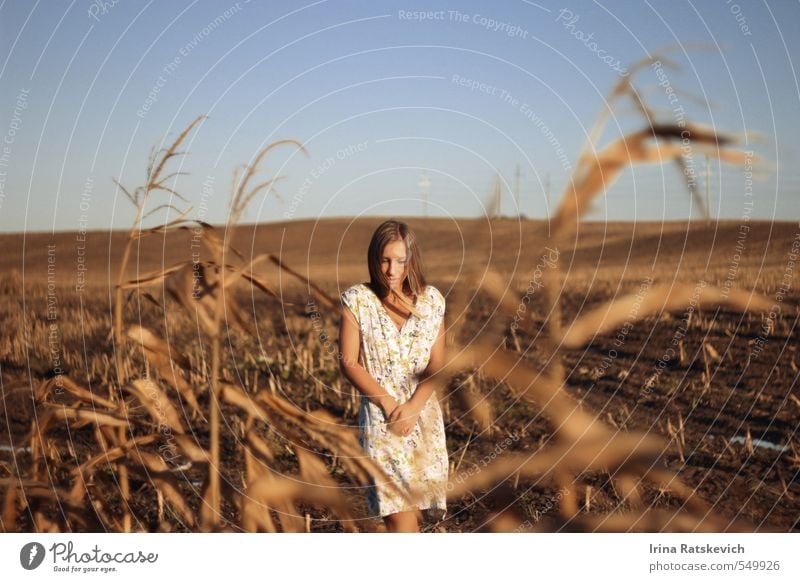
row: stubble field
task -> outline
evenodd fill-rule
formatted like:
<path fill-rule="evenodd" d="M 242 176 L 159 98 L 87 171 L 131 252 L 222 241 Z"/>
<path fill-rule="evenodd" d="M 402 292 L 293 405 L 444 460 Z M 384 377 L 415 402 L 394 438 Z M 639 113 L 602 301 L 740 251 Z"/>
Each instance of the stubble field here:
<path fill-rule="evenodd" d="M 757 291 L 773 305 L 772 315 L 696 308 L 638 318 L 596 337 L 583 348 L 563 351 L 567 393 L 588 413 L 614 431 L 656 434 L 668 442 L 657 462 L 675 473 L 725 522 L 747 521 L 756 531 L 797 531 L 800 527 L 800 457 L 796 267 L 800 228 L 796 223 L 745 222 L 580 223 L 577 235 L 561 248 L 546 250 L 546 222 L 502 219 L 490 221 L 407 218 L 417 232 L 428 279 L 447 297 L 464 281 L 465 264 L 498 272 L 533 322 L 544 328 L 548 314 L 540 279 L 557 255 L 562 326 L 610 299 L 645 293 L 655 284 L 687 283 L 699 292 L 706 286 Z M 66 417 L 51 422 L 45 435 L 36 429 L 45 411 L 71 405 L 73 395 L 56 381 L 66 377 L 100 397 L 117 399 L 112 302 L 120 257 L 127 233 L 90 232 L 85 237 L 66 232 L 0 235 L 0 267 L 0 365 L 4 398 L 0 418 L 0 479 L 4 483 L 27 480 L 59 492 L 75 486 L 75 468 L 97 454 L 98 427 Z M 223 326 L 223 380 L 254 396 L 263 392 L 283 397 L 300 411 L 326 410 L 340 426 L 356 431 L 357 396 L 337 368 L 338 310 L 325 305 L 303 282 L 271 263 L 256 269 L 284 301 L 237 287 L 241 313 L 227 313 Z M 451 481 L 456 485 L 488 469 L 495 460 L 521 453 L 533 455 L 554 439 L 554 422 L 503 382 L 478 372 L 453 378 L 442 397 L 451 467 Z M 608 472 L 591 471 L 573 488 L 519 476 L 449 499 L 446 519 L 425 524 L 429 531 L 507 530 L 507 517 L 512 512 L 521 531 L 565 531 L 582 528 L 558 510 L 567 495 L 580 514 L 611 515 L 627 511 L 629 501 Z M 334 299 L 351 284 L 367 280 L 366 247 L 378 217 L 238 226 L 233 241 L 245 257 L 271 252 Z M 131 293 L 123 312 L 126 326 L 139 325 L 154 332 L 185 365 L 187 383 L 195 388 L 201 410 L 208 402 L 209 346 L 198 321 L 181 309 L 163 281 Z M 197 529 L 163 496 L 161 483 L 146 471 L 131 471 L 127 509 L 117 500 L 120 484 L 111 462 L 100 462 L 85 485 L 86 498 L 107 500 L 102 511 L 71 528 L 95 530 L 115 529 L 129 512 L 133 530 L 180 531 Z M 229 492 L 247 492 L 248 457 L 240 452 L 251 425 L 236 406 L 221 404 L 222 529 L 241 531 L 243 507 L 231 502 Z M 130 263 L 130 279 L 187 260 L 210 259 L 189 230 L 142 239 Z M 182 452 L 167 459 L 171 481 L 192 514 L 202 513 L 205 469 Z M 270 509 L 283 527 L 289 522 L 311 531 L 341 531 L 343 522 L 321 504 L 300 502 L 293 506 L 300 522 L 281 519 L 281 507 Z M 468 346 L 498 307 L 490 297 L 475 292 L 465 313 L 448 312 L 448 320 L 465 317 L 458 340 Z M 32 531 L 59 520 L 59 505 L 43 505 L 39 522 L 33 509 L 10 511 L 10 488 L 6 488 L 3 529 Z M 536 365 L 548 357 L 535 332 L 512 332 L 509 318 L 502 347 Z M 268 423 L 257 430 L 273 452 L 269 467 L 296 475 L 298 455 Z M 317 450 L 357 516 L 363 507 L 363 493 L 336 455 Z M 173 394 L 190 439 L 205 450 L 209 444 L 209 425 Z M 139 345 L 125 344 L 120 350 L 129 377 L 157 376 Z M 669 491 L 642 483 L 639 491 L 644 508 L 680 509 L 682 502 Z M 488 426 L 477 421 L 468 409 L 479 400 L 491 414 Z M 519 257 L 543 257 L 535 271 L 521 271 Z M 372 520 L 354 519 L 355 530 L 370 531 L 383 527 Z M 142 408 L 131 401 L 126 413 L 143 416 Z M 244 328 L 227 321 L 237 316 L 247 321 Z"/>

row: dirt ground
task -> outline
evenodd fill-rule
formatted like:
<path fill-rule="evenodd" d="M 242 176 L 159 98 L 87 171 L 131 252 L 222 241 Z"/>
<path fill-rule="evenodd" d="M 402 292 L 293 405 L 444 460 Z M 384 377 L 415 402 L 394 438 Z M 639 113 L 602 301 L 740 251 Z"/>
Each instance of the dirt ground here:
<path fill-rule="evenodd" d="M 800 390 L 798 386 L 798 257 L 800 225 L 790 222 L 727 222 L 582 223 L 575 237 L 560 243 L 562 325 L 606 301 L 655 283 L 726 286 L 760 293 L 773 304 L 773 318 L 721 308 L 651 316 L 595 338 L 588 346 L 565 352 L 566 390 L 591 414 L 616 430 L 653 432 L 671 441 L 659 461 L 697 491 L 702 499 L 726 520 L 745 519 L 758 531 L 800 531 Z M 58 322 L 64 369 L 71 378 L 105 396 L 114 353 L 109 338 L 112 291 L 125 233 L 89 232 L 85 241 L 75 233 L 0 235 L 0 367 L 4 399 L 0 423 L 0 478 L 25 476 L 30 457 L 26 436 L 37 423 L 30 389 L 55 372 L 46 347 L 48 324 Z M 304 371 L 298 349 L 320 328 L 310 329 L 304 284 L 269 264 L 261 270 L 286 302 L 243 294 L 248 314 L 255 319 L 259 336 L 231 338 L 228 373 L 250 391 L 263 390 L 270 367 L 257 354 L 282 353 L 283 394 L 303 409 L 325 408 L 348 424 L 355 424 L 355 411 L 331 388 L 345 386 L 333 359 L 320 358 L 311 375 Z M 491 221 L 408 218 L 419 237 L 427 278 L 447 296 L 462 283 L 465 265 L 496 270 L 520 296 L 526 291 L 547 241 L 545 222 L 506 219 Z M 367 280 L 366 246 L 379 218 L 358 218 L 239 226 L 234 243 L 245 257 L 271 252 L 333 297 L 353 283 Z M 555 438 L 552 423 L 501 383 L 482 378 L 477 389 L 492 403 L 493 429 L 485 432 L 466 414 L 454 383 L 445 420 L 453 476 L 499 454 L 534 453 Z M 427 530 L 459 532 L 493 530 L 490 520 L 499 498 L 508 498 L 516 514 L 550 532 L 571 529 L 556 518 L 553 501 L 561 494 L 553 484 L 522 481 L 449 501 L 446 519 L 426 524 Z M 178 308 L 157 285 L 151 293 L 160 306 L 132 297 L 124 317 L 169 334 L 171 344 L 193 357 L 202 352 L 196 332 Z M 133 263 L 141 274 L 200 256 L 191 230 L 142 240 Z M 578 490 L 580 511 L 600 513 L 617 509 L 620 497 L 607 473 L 584 474 Z M 65 469 L 94 449 L 91 429 L 70 431 L 56 428 Z M 143 478 L 131 503 L 143 529 L 161 528 L 153 490 Z M 478 331 L 497 306 L 478 293 L 470 301 L 466 340 Z M 224 440 L 230 488 L 241 488 L 242 465 L 233 428 Z M 543 356 L 537 336 L 509 336 L 506 347 L 535 362 Z M 326 510 L 307 507 L 312 531 L 339 531 L 341 527 Z M 182 472 L 181 488 L 193 505 L 200 505 L 197 471 Z M 644 488 L 644 502 L 653 507 L 675 507 L 675 500 L 661 491 Z M 328 338 L 337 338 L 338 313 L 325 312 L 320 322 Z M 544 322 L 543 304 L 538 296 L 531 304 L 534 321 Z M 330 472 L 343 486 L 352 486 L 335 461 Z M 357 507 L 364 499 L 356 487 L 346 493 Z M 197 442 L 207 442 L 207 429 L 197 426 Z M 227 507 L 232 529 L 237 529 L 235 508 Z M 65 473 L 55 466 L 50 478 L 59 483 Z M 281 461 L 291 471 L 297 462 L 288 454 Z M 359 529 L 380 529 L 380 524 L 364 522 Z M 174 531 L 183 529 L 178 520 L 167 520 Z M 32 527 L 23 515 L 18 528 Z"/>

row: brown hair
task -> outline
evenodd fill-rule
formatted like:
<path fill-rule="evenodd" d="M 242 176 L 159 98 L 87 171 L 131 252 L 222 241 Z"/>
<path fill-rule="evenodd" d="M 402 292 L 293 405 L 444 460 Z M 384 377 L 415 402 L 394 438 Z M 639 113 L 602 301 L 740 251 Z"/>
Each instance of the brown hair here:
<path fill-rule="evenodd" d="M 388 282 L 381 268 L 382 253 L 388 243 L 400 240 L 405 241 L 407 258 L 403 288 L 403 292 L 408 295 L 420 296 L 427 285 L 422 270 L 422 262 L 420 253 L 416 243 L 416 237 L 407 224 L 401 221 L 390 219 L 380 224 L 374 232 L 368 248 L 367 258 L 370 277 L 370 287 L 377 296 L 382 299 L 388 296 L 391 290 Z M 413 310 L 413 307 L 406 305 Z"/>

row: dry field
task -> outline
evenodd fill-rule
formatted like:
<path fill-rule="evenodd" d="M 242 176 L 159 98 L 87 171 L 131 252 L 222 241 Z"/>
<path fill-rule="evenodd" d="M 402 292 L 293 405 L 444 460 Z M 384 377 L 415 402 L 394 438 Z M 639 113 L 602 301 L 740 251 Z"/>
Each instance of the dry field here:
<path fill-rule="evenodd" d="M 557 445 L 560 422 L 511 384 L 483 372 L 454 374 L 442 391 L 453 488 L 445 521 L 425 525 L 437 531 L 718 530 L 797 531 L 800 527 L 800 464 L 797 299 L 789 255 L 800 228 L 796 223 L 751 222 L 747 232 L 734 222 L 699 223 L 582 223 L 558 252 L 560 321 L 565 325 L 611 299 L 677 283 L 753 290 L 781 307 L 777 316 L 698 306 L 644 316 L 636 313 L 582 345 L 562 350 L 566 393 L 579 409 L 615 435 L 644 434 L 662 438 L 663 449 L 651 458 L 650 468 L 672 472 L 717 521 L 614 521 L 635 511 L 680 513 L 687 505 L 685 490 L 640 479 L 632 485 L 612 465 L 573 470 L 570 477 L 511 472 L 489 478 L 502 460 L 528 459 Z M 89 232 L 85 244 L 75 232 L 2 236 L 0 303 L 3 406 L 0 421 L 0 492 L 4 492 L 3 528 L 8 531 L 45 529 L 178 531 L 200 529 L 265 530 L 362 531 L 381 529 L 377 522 L 361 519 L 363 476 L 317 438 L 305 440 L 340 489 L 348 509 L 301 494 L 289 505 L 264 501 L 252 479 L 254 458 L 274 472 L 310 483 L 311 463 L 277 422 L 253 422 L 253 413 L 223 397 L 220 410 L 221 508 L 217 525 L 202 528 L 200 516 L 208 502 L 207 468 L 180 439 L 209 450 L 210 344 L 199 320 L 183 310 L 162 280 L 128 297 L 123 312 L 126 329 L 138 325 L 163 339 L 172 359 L 183 364 L 183 380 L 196 389 L 196 406 L 170 384 L 168 371 L 142 345 L 129 341 L 119 350 L 128 378 L 148 378 L 164 388 L 155 403 L 169 408 L 153 411 L 142 394 L 117 388 L 113 331 L 115 281 L 128 233 Z M 268 261 L 253 269 L 279 293 L 284 302 L 241 284 L 234 289 L 245 326 L 234 325 L 232 311 L 222 320 L 220 378 L 255 402 L 257 395 L 275 395 L 302 413 L 324 410 L 347 433 L 355 432 L 357 398 L 338 370 L 335 352 L 339 313 L 320 300 L 366 278 L 366 245 L 379 217 L 242 225 L 233 234 L 233 244 L 247 258 L 269 252 L 320 287 L 320 293 Z M 536 367 L 550 354 L 543 338 L 549 306 L 541 280 L 549 265 L 545 222 L 505 220 L 406 219 L 419 234 L 428 279 L 449 298 L 466 289 L 467 303 L 449 303 L 448 324 L 469 312 L 458 331 L 459 345 L 471 345 L 492 324 L 501 328 L 499 347 Z M 210 259 L 192 230 L 142 238 L 131 256 L 128 279 L 184 261 Z M 513 317 L 498 313 L 498 301 L 465 278 L 465 267 L 498 273 L 519 305 L 527 294 L 531 327 L 512 332 Z M 63 387 L 65 377 L 110 406 L 124 396 L 126 409 L 113 408 L 120 425 L 53 411 L 77 409 L 76 399 L 96 410 L 97 401 Z M 126 468 L 123 485 L 112 439 L 120 427 L 141 438 L 142 459 Z M 273 515 L 267 524 L 247 520 L 247 512 Z M 264 443 L 270 452 L 253 456 L 254 442 Z M 270 491 L 284 491 L 282 481 L 265 482 Z M 779 292 L 787 274 L 792 284 L 785 296 Z M 69 496 L 84 485 L 78 502 Z M 99 454 L 89 472 L 86 462 Z M 529 258 L 524 271 L 518 258 Z"/>
<path fill-rule="evenodd" d="M 700 210 L 704 209 L 691 161 L 701 155 L 745 169 L 745 181 L 768 164 L 744 146 L 748 140 L 682 119 L 658 119 L 632 83 L 636 73 L 662 61 L 654 55 L 632 65 L 605 100 L 549 223 L 494 218 L 498 198 L 488 201 L 488 219 L 450 221 L 407 218 L 418 234 L 428 277 L 447 297 L 447 364 L 431 379 L 443 404 L 451 463 L 446 520 L 425 522 L 426 531 L 797 531 L 800 463 L 796 270 L 800 247 L 800 224 L 747 221 L 755 203 L 745 187 L 743 222 L 582 223 L 591 206 L 628 167 L 639 164 L 675 164 L 685 177 L 686 191 Z M 0 292 L 2 408 L 0 439 L 1 526 L 4 531 L 370 531 L 382 527 L 364 514 L 363 487 L 384 476 L 377 465 L 363 455 L 356 438 L 357 395 L 337 371 L 338 292 L 366 278 L 366 247 L 379 218 L 240 225 L 245 209 L 258 196 L 270 194 L 278 177 L 265 178 L 261 164 L 274 147 L 306 149 L 291 139 L 270 144 L 234 172 L 227 227 L 193 222 L 188 198 L 174 190 L 172 165 L 200 115 L 168 146 L 151 150 L 144 185 L 117 190 L 133 203 L 137 215 L 130 232 L 2 235 Z M 642 117 L 641 129 L 599 145 L 605 126 L 626 99 Z M 170 206 L 179 216 L 155 228 L 143 228 L 143 219 Z"/>

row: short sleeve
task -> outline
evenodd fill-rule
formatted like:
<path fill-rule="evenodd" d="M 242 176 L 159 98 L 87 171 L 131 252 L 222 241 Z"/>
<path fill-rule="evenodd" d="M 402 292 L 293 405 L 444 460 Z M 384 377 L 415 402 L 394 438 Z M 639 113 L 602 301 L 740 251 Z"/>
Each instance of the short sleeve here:
<path fill-rule="evenodd" d="M 359 292 L 357 286 L 352 286 L 341 294 L 341 302 L 351 311 L 355 317 L 357 322 L 360 324 L 359 310 L 360 302 Z"/>

